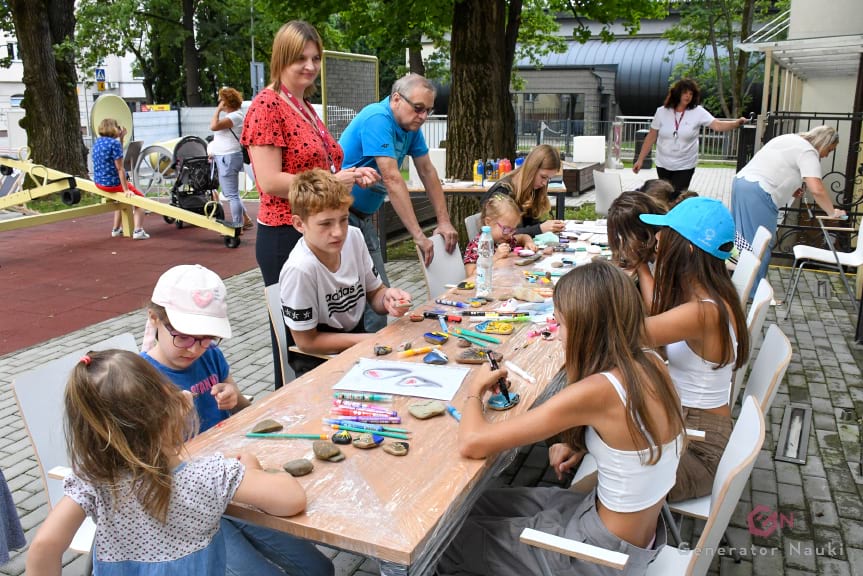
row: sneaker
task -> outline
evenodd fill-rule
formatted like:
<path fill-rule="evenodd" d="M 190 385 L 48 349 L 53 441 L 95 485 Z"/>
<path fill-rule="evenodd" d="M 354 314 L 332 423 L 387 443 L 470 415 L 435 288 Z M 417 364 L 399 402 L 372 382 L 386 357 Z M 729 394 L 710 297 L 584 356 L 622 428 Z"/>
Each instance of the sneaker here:
<path fill-rule="evenodd" d="M 133 234 L 132 238 L 135 240 L 140 240 L 149 239 L 150 237 L 148 233 L 143 229 L 138 229 L 133 232 Z"/>
<path fill-rule="evenodd" d="M 112 237 L 118 237 L 122 236 L 123 233 L 122 228 L 114 228 L 116 229 L 112 229 L 111 234 Z"/>

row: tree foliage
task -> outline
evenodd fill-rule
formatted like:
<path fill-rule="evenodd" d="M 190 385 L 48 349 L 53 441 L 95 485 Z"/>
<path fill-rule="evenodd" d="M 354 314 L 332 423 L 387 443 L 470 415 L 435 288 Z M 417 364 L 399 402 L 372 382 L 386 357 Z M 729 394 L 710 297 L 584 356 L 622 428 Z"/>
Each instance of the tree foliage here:
<path fill-rule="evenodd" d="M 704 106 L 715 114 L 727 117 L 738 117 L 743 114 L 751 98 L 752 85 L 762 79 L 761 56 L 741 51 L 736 46 L 751 35 L 757 22 L 766 20 L 769 14 L 787 8 L 788 0 L 705 0 L 698 2 L 673 2 L 671 8 L 680 13 L 680 23 L 669 29 L 665 35 L 671 41 L 684 45 L 687 52 L 687 64 L 679 65 L 674 72 L 675 78 L 687 76 L 696 79 L 701 86 Z"/>

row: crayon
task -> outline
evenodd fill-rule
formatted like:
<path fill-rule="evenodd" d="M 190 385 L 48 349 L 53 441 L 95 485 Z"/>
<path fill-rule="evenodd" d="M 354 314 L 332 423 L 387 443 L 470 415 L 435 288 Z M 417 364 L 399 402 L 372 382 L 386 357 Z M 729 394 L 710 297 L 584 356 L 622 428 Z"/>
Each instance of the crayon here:
<path fill-rule="evenodd" d="M 267 438 L 290 439 L 303 439 L 328 440 L 329 436 L 326 434 L 316 434 L 294 433 L 248 433 L 244 435 L 249 438 Z"/>
<path fill-rule="evenodd" d="M 334 392 L 334 398 L 347 400 L 364 401 L 391 402 L 393 398 L 392 395 L 386 394 L 378 394 L 355 392 Z"/>
<path fill-rule="evenodd" d="M 410 348 L 406 350 L 402 351 L 398 353 L 398 357 L 410 357 L 423 354 L 430 352 L 435 349 L 439 349 L 441 345 L 436 345 L 432 346 L 426 346 L 418 348 Z"/>
<path fill-rule="evenodd" d="M 372 433 L 382 436 L 400 439 L 409 440 L 410 438 L 407 434 L 395 432 L 383 431 L 372 431 L 347 425 L 332 425 L 331 428 L 338 430 L 345 430 L 350 432 L 363 433 Z"/>
<path fill-rule="evenodd" d="M 462 417 L 460 412 L 452 405 L 448 404 L 446 407 L 447 412 L 458 422 L 460 422 Z"/>

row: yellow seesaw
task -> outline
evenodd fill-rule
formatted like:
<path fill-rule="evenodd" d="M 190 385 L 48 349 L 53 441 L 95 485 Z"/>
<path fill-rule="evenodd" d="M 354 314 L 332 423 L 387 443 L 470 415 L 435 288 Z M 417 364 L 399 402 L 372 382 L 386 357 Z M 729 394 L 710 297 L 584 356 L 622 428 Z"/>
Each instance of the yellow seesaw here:
<path fill-rule="evenodd" d="M 136 206 L 171 219 L 217 232 L 223 236 L 225 245 L 231 249 L 239 246 L 241 228 L 226 225 L 212 216 L 201 215 L 169 204 L 165 204 L 148 198 L 136 196 L 127 197 L 121 193 L 109 193 L 98 189 L 92 181 L 29 162 L 26 150 L 19 154 L 23 160 L 0 156 L 0 167 L 15 168 L 30 178 L 34 186 L 0 197 L 0 209 L 18 205 L 55 193 L 61 193 L 63 202 L 68 205 L 78 204 L 82 192 L 98 195 L 103 198 L 102 203 L 43 214 L 20 217 L 0 222 L 0 232 L 24 228 L 119 210 L 122 210 L 122 226 L 124 236 L 131 236 L 133 227 L 132 207 Z"/>

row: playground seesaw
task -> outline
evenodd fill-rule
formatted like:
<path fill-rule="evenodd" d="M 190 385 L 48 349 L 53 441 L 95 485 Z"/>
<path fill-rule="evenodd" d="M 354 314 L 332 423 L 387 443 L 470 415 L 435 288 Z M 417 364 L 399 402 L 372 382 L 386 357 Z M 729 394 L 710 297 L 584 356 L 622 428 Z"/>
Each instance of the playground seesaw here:
<path fill-rule="evenodd" d="M 35 199 L 59 192 L 65 205 L 72 206 L 80 202 L 82 192 L 102 196 L 102 203 L 43 214 L 20 217 L 0 222 L 0 232 L 35 226 L 114 211 L 121 210 L 124 236 L 131 236 L 133 226 L 132 207 L 136 206 L 163 216 L 165 220 L 185 223 L 214 231 L 222 235 L 226 246 L 233 249 L 239 246 L 241 229 L 216 218 L 216 210 L 205 211 L 206 215 L 200 214 L 144 197 L 134 196 L 128 197 L 120 193 L 110 193 L 99 190 L 91 180 L 78 177 L 31 162 L 26 151 L 18 154 L 23 160 L 0 156 L 0 169 L 7 178 L 12 169 L 20 171 L 29 181 L 19 190 L 0 197 L 0 210 L 13 206 L 24 204 Z"/>

